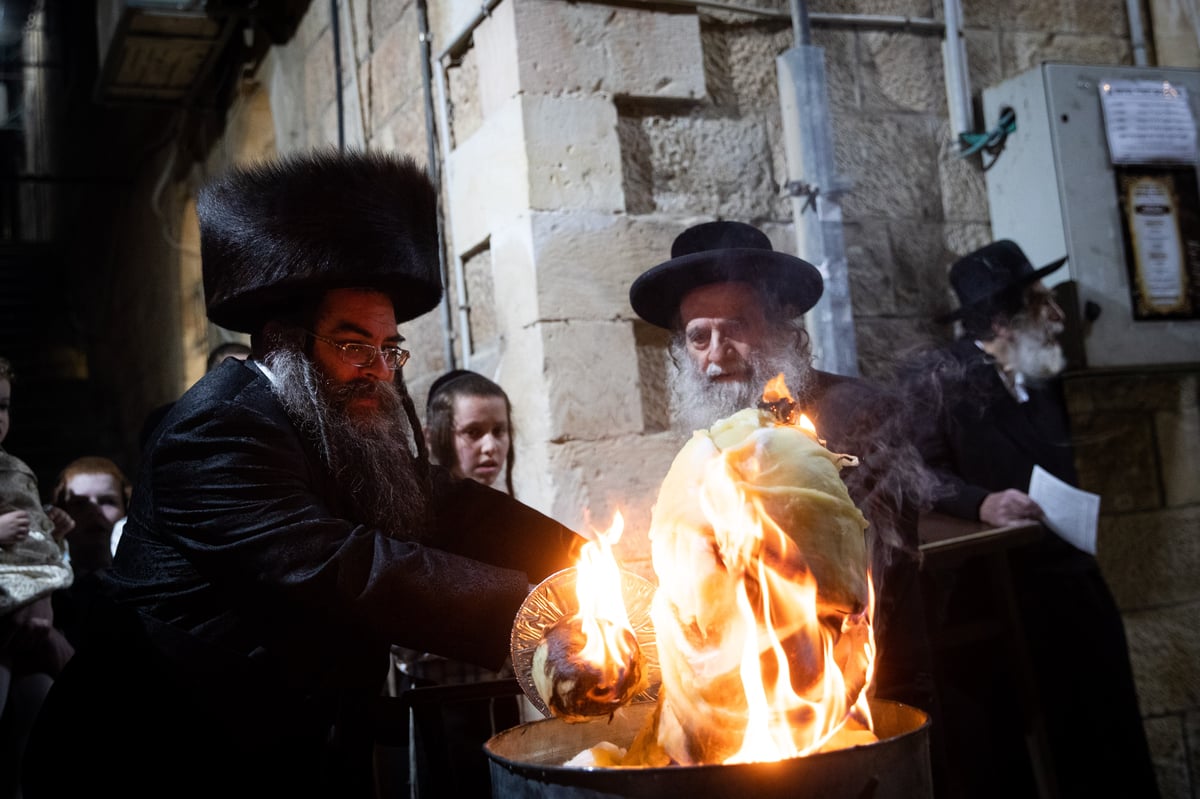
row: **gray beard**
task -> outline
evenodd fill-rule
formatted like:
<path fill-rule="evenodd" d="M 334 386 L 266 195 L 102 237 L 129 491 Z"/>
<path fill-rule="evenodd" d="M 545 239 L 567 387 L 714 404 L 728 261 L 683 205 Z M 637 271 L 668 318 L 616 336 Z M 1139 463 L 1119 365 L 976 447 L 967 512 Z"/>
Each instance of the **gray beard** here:
<path fill-rule="evenodd" d="M 687 433 L 706 428 L 742 409 L 757 407 L 767 382 L 782 373 L 792 397 L 802 404 L 810 382 L 811 366 L 807 353 L 791 345 L 775 345 L 760 353 L 755 353 L 748 359 L 746 376 L 742 380 L 718 382 L 698 368 L 687 353 L 683 340 L 677 336 L 671 340 L 670 352 L 674 367 L 674 378 L 671 382 L 670 410 L 673 427 Z"/>
<path fill-rule="evenodd" d="M 418 541 L 427 538 L 429 494 L 416 468 L 416 460 L 412 453 L 411 429 L 396 385 L 369 380 L 336 386 L 331 384 L 304 354 L 287 348 L 273 351 L 264 360 L 277 379 L 272 384 L 273 391 L 300 430 L 316 444 L 324 464 L 352 502 L 363 523 L 398 539 Z M 380 407 L 370 415 L 350 415 L 346 411 L 349 400 L 364 393 L 376 393 Z"/>
<path fill-rule="evenodd" d="M 1059 374 L 1065 367 L 1065 358 L 1057 338 L 1062 329 L 1062 325 L 1053 325 L 1049 327 L 1043 324 L 1019 319 L 1014 319 L 1013 330 L 1014 337 L 1010 352 L 1011 361 L 1010 366 L 1030 380 L 1046 380 Z"/>

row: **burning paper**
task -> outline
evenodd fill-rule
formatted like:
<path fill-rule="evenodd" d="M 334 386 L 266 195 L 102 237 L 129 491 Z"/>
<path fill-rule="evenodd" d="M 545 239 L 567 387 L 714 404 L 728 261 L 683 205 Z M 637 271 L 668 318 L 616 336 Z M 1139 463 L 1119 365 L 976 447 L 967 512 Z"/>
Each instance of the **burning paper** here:
<path fill-rule="evenodd" d="M 745 409 L 695 434 L 677 456 L 661 488 L 651 523 L 652 558 L 659 585 L 653 608 L 662 679 L 656 725 L 637 740 L 626 763 L 640 756 L 645 764 L 701 764 L 775 760 L 817 751 L 845 726 L 858 707 L 858 727 L 869 726 L 864 690 L 870 680 L 874 648 L 871 630 L 871 599 L 864 534 L 867 522 L 850 499 L 838 470 L 854 460 L 831 452 L 791 414 L 772 410 Z"/>
<path fill-rule="evenodd" d="M 838 471 L 858 460 L 829 451 L 794 403 L 781 377 L 768 384 L 760 409 L 746 409 L 694 434 L 675 459 L 660 489 L 650 525 L 653 566 L 658 579 L 650 611 L 661 681 L 654 713 L 627 749 L 607 743 L 584 752 L 573 763 L 594 766 L 662 766 L 772 761 L 875 740 L 865 693 L 873 676 L 873 591 L 868 573 L 864 517 L 851 500 Z M 579 613 L 548 628 L 535 654 L 533 676 L 540 696 L 555 715 L 572 721 L 609 713 L 633 695 L 632 681 L 643 681 L 621 597 L 613 539 L 601 535 L 578 565 Z"/>

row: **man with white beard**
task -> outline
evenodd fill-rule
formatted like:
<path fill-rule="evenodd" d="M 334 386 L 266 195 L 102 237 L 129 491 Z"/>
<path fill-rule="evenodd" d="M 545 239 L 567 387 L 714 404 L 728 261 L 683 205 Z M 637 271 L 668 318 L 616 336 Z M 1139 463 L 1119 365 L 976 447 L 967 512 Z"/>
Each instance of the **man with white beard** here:
<path fill-rule="evenodd" d="M 1041 520 L 1043 510 L 1024 492 L 1034 462 L 1063 479 L 1074 483 L 1074 470 L 1065 414 L 1056 379 L 1066 363 L 1058 340 L 1066 317 L 1041 279 L 1064 265 L 1065 257 L 1035 270 L 1017 244 L 1001 239 L 954 262 L 949 276 L 962 307 L 938 318 L 940 322 L 960 321 L 962 334 L 949 351 L 958 366 L 943 373 L 944 405 L 957 422 L 943 429 L 941 442 L 926 442 L 927 457 L 952 489 L 937 502 L 937 509 L 955 516 L 976 519 L 996 526 Z M 971 457 L 986 451 L 988 458 Z M 988 470 L 974 478 L 973 471 Z"/>
<path fill-rule="evenodd" d="M 221 327 L 251 334 L 252 357 L 222 363 L 187 391 L 156 429 L 145 451 L 123 538 L 107 581 L 113 605 L 93 648 L 81 650 L 52 690 L 30 745 L 26 798 L 95 794 L 131 796 L 372 796 L 373 717 L 386 678 L 391 644 L 427 651 L 497 670 L 508 653 L 513 620 L 531 585 L 571 564 L 575 534 L 508 496 L 429 464 L 401 371 L 409 356 L 397 326 L 437 307 L 440 297 L 435 188 L 411 159 L 379 154 L 323 153 L 237 169 L 205 186 L 197 200 L 208 316 Z"/>
<path fill-rule="evenodd" d="M 1027 644 L 1027 664 L 1010 637 L 974 638 L 969 645 L 939 647 L 936 664 L 945 722 L 951 796 L 990 797 L 1035 796 L 1158 796 L 1158 792 L 1138 704 L 1121 616 L 1094 557 L 1046 531 L 1036 542 L 1001 554 L 1011 575 L 1010 589 L 995 581 L 996 565 L 986 554 L 928 572 L 926 602 L 936 615 L 930 632 L 935 643 L 979 618 L 994 626 L 998 609 L 1013 601 L 1020 624 L 1014 635 Z M 1036 269 L 1016 243 L 1001 239 L 954 262 L 948 275 L 961 307 L 937 320 L 961 322 L 961 335 L 947 350 L 909 366 L 910 393 L 905 406 L 917 425 L 922 452 L 945 487 L 934 508 L 951 515 L 996 526 L 1037 522 L 1044 513 L 1026 493 L 1035 464 L 1071 484 L 1077 482 L 1068 418 L 1058 378 L 1065 364 L 1058 341 L 1066 317 L 1041 279 L 1064 265 L 1065 257 Z M 1022 689 L 1014 676 L 1027 669 L 1035 689 Z M 1040 728 L 1044 729 L 1045 750 L 1036 747 Z"/>
<path fill-rule="evenodd" d="M 841 472 L 852 499 L 870 523 L 866 536 L 877 594 L 876 631 L 878 650 L 875 696 L 908 703 L 936 714 L 928 645 L 917 579 L 916 514 L 926 470 L 901 430 L 887 423 L 893 399 L 866 381 L 816 370 L 801 317 L 821 297 L 824 282 L 816 268 L 797 257 L 774 250 L 767 235 L 751 225 L 732 221 L 713 221 L 689 227 L 674 240 L 671 259 L 644 272 L 630 287 L 632 309 L 645 321 L 671 331 L 670 355 L 674 366 L 670 379 L 672 421 L 684 436 L 743 409 L 757 407 L 767 381 L 782 373 L 792 396 L 832 451 L 857 455 L 860 465 Z M 941 756 L 934 752 L 935 769 Z"/>

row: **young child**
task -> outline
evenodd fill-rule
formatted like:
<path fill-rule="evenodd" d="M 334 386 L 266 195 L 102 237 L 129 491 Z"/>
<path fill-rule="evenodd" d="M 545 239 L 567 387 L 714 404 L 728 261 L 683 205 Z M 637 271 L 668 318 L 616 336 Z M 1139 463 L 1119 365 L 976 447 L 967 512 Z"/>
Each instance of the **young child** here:
<path fill-rule="evenodd" d="M 65 640 L 54 628 L 50 599 L 51 593 L 72 583 L 72 572 L 64 557 L 63 538 L 74 524 L 69 516 L 60 508 L 43 509 L 34 474 L 24 462 L 0 448 L 0 720 L 8 713 L 26 715 L 29 708 L 17 706 L 44 698 L 51 677 L 55 676 L 73 652 Z M 9 431 L 13 372 L 8 361 L 0 357 L 0 445 Z M 1 762 L 12 754 L 5 739 L 0 756 Z"/>

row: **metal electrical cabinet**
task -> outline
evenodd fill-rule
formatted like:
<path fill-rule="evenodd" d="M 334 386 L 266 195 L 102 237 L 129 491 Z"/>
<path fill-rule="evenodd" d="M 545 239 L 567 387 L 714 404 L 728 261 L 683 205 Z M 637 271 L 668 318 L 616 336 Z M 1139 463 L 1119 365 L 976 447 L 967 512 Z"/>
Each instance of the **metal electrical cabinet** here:
<path fill-rule="evenodd" d="M 1200 70 L 1047 63 L 983 91 L 985 122 L 991 130 L 1006 107 L 1015 111 L 1015 128 L 985 175 L 994 239 L 1010 238 L 1019 244 L 1036 267 L 1068 254 L 1068 265 L 1047 277 L 1046 284 L 1064 289 L 1076 307 L 1066 309 L 1081 340 L 1073 342 L 1088 367 L 1115 367 L 1200 362 L 1200 318 L 1169 319 L 1137 318 L 1131 287 L 1128 234 L 1121 206 L 1118 175 L 1110 157 L 1099 86 L 1115 81 L 1165 81 L 1186 89 L 1192 120 L 1200 119 Z M 1200 210 L 1193 192 L 1182 200 L 1192 217 Z M 1181 168 L 1194 187 L 1195 164 Z"/>

